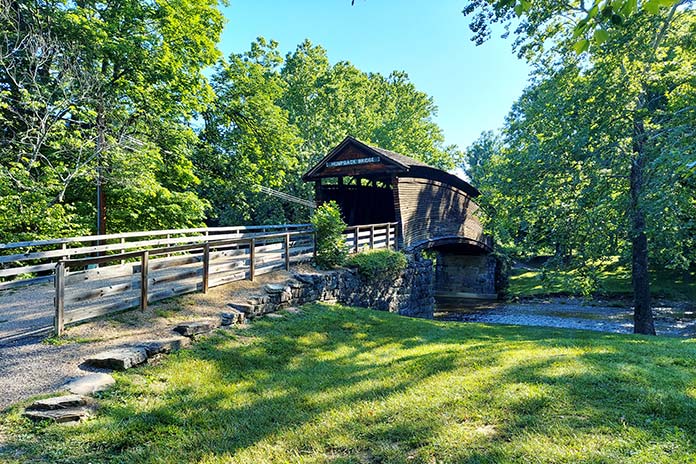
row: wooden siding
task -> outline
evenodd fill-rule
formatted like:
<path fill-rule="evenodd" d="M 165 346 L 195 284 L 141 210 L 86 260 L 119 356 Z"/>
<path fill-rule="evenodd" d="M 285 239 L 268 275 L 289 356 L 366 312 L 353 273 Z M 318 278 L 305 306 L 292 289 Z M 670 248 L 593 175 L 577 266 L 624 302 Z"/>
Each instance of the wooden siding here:
<path fill-rule="evenodd" d="M 402 177 L 398 179 L 395 192 L 395 205 L 400 216 L 402 245 L 407 248 L 438 238 L 456 236 L 484 243 L 488 242 L 488 238 L 483 236 L 481 223 L 475 213 L 478 209 L 476 202 L 464 192 L 449 185 L 434 180 Z"/>

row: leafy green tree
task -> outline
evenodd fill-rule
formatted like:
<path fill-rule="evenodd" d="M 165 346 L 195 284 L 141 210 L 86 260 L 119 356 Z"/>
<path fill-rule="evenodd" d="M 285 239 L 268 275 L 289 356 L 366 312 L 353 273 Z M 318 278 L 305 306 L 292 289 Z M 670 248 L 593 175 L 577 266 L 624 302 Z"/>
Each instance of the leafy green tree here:
<path fill-rule="evenodd" d="M 588 257 L 625 250 L 624 244 L 630 244 L 630 258 L 634 288 L 635 332 L 654 334 L 649 293 L 648 256 L 658 257 L 672 265 L 688 266 L 694 259 L 680 244 L 691 243 L 692 238 L 684 237 L 680 222 L 693 214 L 693 205 L 683 199 L 685 195 L 675 178 L 683 174 L 694 145 L 693 133 L 684 127 L 684 115 L 693 118 L 694 15 L 692 10 L 678 8 L 633 14 L 608 36 L 597 42 L 590 55 L 576 55 L 587 48 L 577 48 L 577 31 L 558 10 L 559 6 L 536 1 L 522 17 L 526 28 L 518 29 L 520 50 L 528 57 L 537 57 L 536 81 L 513 109 L 506 128 L 506 151 L 490 165 L 504 170 L 499 177 L 515 184 L 511 189 L 498 184 L 499 192 L 512 192 L 511 201 L 521 203 L 519 226 L 529 238 L 548 244 L 553 240 Z M 515 207 L 507 206 L 507 214 L 514 214 Z M 504 194 L 498 194 L 498 201 L 506 202 Z"/>
<path fill-rule="evenodd" d="M 99 232 L 151 227 L 146 215 L 139 214 L 138 208 L 150 207 L 139 189 L 159 190 L 162 207 L 194 208 L 194 213 L 175 216 L 183 222 L 172 223 L 171 227 L 199 223 L 206 203 L 187 194 L 195 183 L 190 162 L 172 154 L 191 142 L 178 143 L 192 134 L 184 122 L 211 99 L 212 93 L 201 71 L 217 59 L 216 45 L 222 26 L 222 17 L 214 0 L 181 0 L 163 3 L 135 0 L 116 2 L 67 2 L 56 0 L 2 0 L 0 30 L 0 100 L 2 176 L 11 196 L 29 200 L 6 204 L 6 221 L 0 227 L 8 237 L 47 235 L 82 232 L 91 229 L 95 194 L 93 185 L 98 182 L 102 190 L 101 204 L 112 203 L 99 213 L 102 218 Z M 144 175 L 135 180 L 133 171 L 120 169 L 147 159 L 161 167 L 154 176 Z M 169 174 L 188 169 L 189 182 L 174 185 Z M 19 205 L 29 203 L 38 211 L 28 220 Z M 131 220 L 118 220 L 107 228 L 106 212 L 115 218 L 129 216 Z M 53 220 L 44 224 L 41 217 L 55 218 L 60 224 Z M 132 156 L 133 163 L 124 159 Z"/>

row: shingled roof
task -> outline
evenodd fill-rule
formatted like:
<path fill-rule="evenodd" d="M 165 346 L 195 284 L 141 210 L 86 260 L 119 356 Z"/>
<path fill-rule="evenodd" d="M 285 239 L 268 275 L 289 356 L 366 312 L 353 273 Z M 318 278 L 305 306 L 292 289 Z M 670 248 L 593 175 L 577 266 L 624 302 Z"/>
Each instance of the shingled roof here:
<path fill-rule="evenodd" d="M 347 136 L 344 140 L 303 176 L 304 181 L 315 179 L 315 174 L 336 154 L 340 151 L 348 144 L 355 144 L 364 150 L 393 163 L 403 168 L 402 173 L 397 175 L 401 177 L 409 177 L 430 179 L 439 181 L 455 187 L 465 192 L 472 197 L 476 197 L 480 195 L 479 191 L 467 182 L 460 178 L 443 170 L 433 167 L 423 162 L 402 154 L 371 145 L 361 141 L 351 136 Z"/>

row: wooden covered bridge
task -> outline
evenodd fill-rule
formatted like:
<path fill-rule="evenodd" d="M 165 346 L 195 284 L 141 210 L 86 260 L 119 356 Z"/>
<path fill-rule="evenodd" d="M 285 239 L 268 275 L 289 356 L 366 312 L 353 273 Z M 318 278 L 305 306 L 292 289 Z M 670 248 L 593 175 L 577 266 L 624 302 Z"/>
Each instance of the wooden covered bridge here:
<path fill-rule="evenodd" d="M 436 296 L 443 298 L 495 298 L 497 293 L 496 282 L 496 259 L 492 256 L 493 246 L 491 237 L 484 235 L 481 224 L 476 214 L 478 207 L 475 198 L 480 194 L 478 190 L 458 177 L 407 156 L 367 144 L 349 136 L 302 177 L 305 181 L 314 182 L 317 204 L 334 200 L 340 207 L 348 226 L 395 222 L 398 247 L 411 254 L 431 249 L 436 255 Z"/>

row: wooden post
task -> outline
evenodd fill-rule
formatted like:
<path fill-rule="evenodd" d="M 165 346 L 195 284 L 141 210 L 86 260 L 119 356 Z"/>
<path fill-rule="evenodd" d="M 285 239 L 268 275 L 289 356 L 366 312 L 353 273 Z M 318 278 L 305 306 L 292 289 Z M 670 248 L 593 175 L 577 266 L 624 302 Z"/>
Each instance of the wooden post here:
<path fill-rule="evenodd" d="M 203 256 L 203 293 L 207 293 L 209 288 L 209 280 L 210 258 L 210 246 L 209 242 L 204 243 Z"/>
<path fill-rule="evenodd" d="M 285 247 L 284 245 L 285 253 L 285 270 L 288 271 L 290 270 L 290 234 L 286 232 L 285 237 Z"/>
<path fill-rule="evenodd" d="M 146 310 L 148 305 L 148 285 L 149 251 L 146 250 L 142 252 L 141 259 L 141 291 L 140 306 L 142 311 Z"/>
<path fill-rule="evenodd" d="M 55 307 L 54 326 L 54 335 L 58 337 L 62 336 L 64 331 L 64 308 L 65 286 L 65 265 L 62 261 L 56 265 L 54 282 L 55 290 L 55 298 L 54 303 Z"/>
<path fill-rule="evenodd" d="M 120 240 L 121 245 L 125 244 L 125 237 L 121 237 Z M 123 266 L 125 264 L 125 260 L 123 258 L 120 262 L 120 264 Z M 125 253 L 125 249 L 122 247 L 120 251 L 121 254 Z"/>
<path fill-rule="evenodd" d="M 171 247 L 171 244 L 169 242 L 170 237 L 171 239 L 171 234 L 166 234 L 167 243 L 166 246 L 167 248 Z M 166 256 L 168 259 L 171 255 L 172 254 L 167 254 Z"/>
<path fill-rule="evenodd" d="M 391 239 L 391 224 L 389 223 L 387 223 L 386 232 L 386 248 L 389 249 L 390 249 L 391 243 L 390 245 Z"/>
<path fill-rule="evenodd" d="M 375 230 L 374 229 L 374 225 L 371 225 L 370 228 L 370 233 L 369 246 L 371 250 L 374 249 L 374 234 Z"/>
<path fill-rule="evenodd" d="M 396 223 L 395 227 L 394 236 L 394 250 L 397 251 L 399 250 L 399 223 Z"/>
<path fill-rule="evenodd" d="M 249 242 L 250 250 L 250 281 L 254 281 L 255 275 L 255 239 L 251 238 Z"/>
<path fill-rule="evenodd" d="M 358 253 L 359 249 L 359 244 L 358 246 L 359 240 L 359 227 L 357 226 L 355 226 L 354 233 L 354 243 L 355 253 Z"/>

